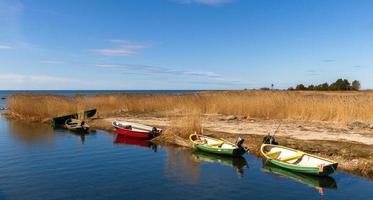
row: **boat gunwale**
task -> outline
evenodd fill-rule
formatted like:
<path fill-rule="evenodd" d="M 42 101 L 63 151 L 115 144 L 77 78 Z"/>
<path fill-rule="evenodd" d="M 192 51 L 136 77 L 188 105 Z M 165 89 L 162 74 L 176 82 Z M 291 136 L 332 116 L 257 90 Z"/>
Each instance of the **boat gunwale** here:
<path fill-rule="evenodd" d="M 128 131 L 144 134 L 152 134 L 152 130 L 146 130 L 141 128 L 137 128 L 135 127 L 133 128 L 138 130 L 134 130 L 119 126 L 115 124 L 115 122 L 122 123 L 122 121 L 112 121 L 112 125 L 114 128 Z M 157 133 L 160 134 L 164 131 L 163 130 L 159 128 L 150 126 L 137 123 L 133 123 L 134 124 L 144 126 L 148 126 L 150 128 L 157 128 Z M 133 122 L 126 122 L 128 123 L 132 123 Z"/>

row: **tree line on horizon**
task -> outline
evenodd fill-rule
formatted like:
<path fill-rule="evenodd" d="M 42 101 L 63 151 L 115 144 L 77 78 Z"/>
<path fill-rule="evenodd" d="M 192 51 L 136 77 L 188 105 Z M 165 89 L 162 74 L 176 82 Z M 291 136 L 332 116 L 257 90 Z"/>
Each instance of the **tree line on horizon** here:
<path fill-rule="evenodd" d="M 359 81 L 358 80 L 354 80 L 351 84 L 347 79 L 338 79 L 338 80 L 330 84 L 327 83 L 327 82 L 317 85 L 313 85 L 313 84 L 306 86 L 303 84 L 298 84 L 295 88 L 291 87 L 287 89 L 289 90 L 303 90 L 322 91 L 359 91 L 361 87 L 361 85 Z"/>

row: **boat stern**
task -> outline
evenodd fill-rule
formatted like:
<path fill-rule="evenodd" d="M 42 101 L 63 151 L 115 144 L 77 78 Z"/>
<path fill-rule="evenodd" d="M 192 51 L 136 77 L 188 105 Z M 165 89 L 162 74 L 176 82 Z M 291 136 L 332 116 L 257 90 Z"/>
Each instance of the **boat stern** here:
<path fill-rule="evenodd" d="M 327 176 L 333 173 L 337 170 L 338 164 L 339 163 L 334 163 L 332 164 L 320 167 L 319 170 L 319 175 L 322 176 Z"/>

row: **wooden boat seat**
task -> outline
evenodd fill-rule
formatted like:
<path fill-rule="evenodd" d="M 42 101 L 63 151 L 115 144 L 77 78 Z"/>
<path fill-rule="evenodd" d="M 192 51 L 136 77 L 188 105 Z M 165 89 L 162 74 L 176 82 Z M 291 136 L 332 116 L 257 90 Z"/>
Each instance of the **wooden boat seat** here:
<path fill-rule="evenodd" d="M 218 143 L 209 145 L 209 146 L 216 147 L 221 147 L 224 143 L 224 141 L 219 141 Z"/>
<path fill-rule="evenodd" d="M 281 151 L 273 151 L 275 152 L 270 152 L 266 154 L 268 156 L 273 158 L 277 158 L 281 153 Z"/>
<path fill-rule="evenodd" d="M 200 144 L 206 144 L 207 142 L 204 138 L 203 140 L 197 139 L 199 140 L 195 140 L 195 143 Z"/>
<path fill-rule="evenodd" d="M 281 161 L 286 162 L 292 160 L 301 158 L 303 155 L 304 154 L 298 153 L 297 154 L 292 156 L 286 157 L 281 159 Z"/>

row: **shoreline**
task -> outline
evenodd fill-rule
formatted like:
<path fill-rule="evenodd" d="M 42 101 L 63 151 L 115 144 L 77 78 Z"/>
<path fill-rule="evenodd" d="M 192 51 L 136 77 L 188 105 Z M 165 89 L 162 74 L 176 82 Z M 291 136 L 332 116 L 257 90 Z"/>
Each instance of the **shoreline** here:
<path fill-rule="evenodd" d="M 22 119 L 28 122 L 47 123 L 51 121 L 53 117 L 66 115 L 92 109 L 97 109 L 96 118 L 88 121 L 91 127 L 112 132 L 111 121 L 117 120 L 130 121 L 159 127 L 165 130 L 161 137 L 156 138 L 155 142 L 191 147 L 188 136 L 196 131 L 216 137 L 223 137 L 234 142 L 238 135 L 246 140 L 246 144 L 253 154 L 259 155 L 258 151 L 263 137 L 272 132 L 281 124 L 276 136 L 279 143 L 287 146 L 334 160 L 340 163 L 339 169 L 363 176 L 373 178 L 373 116 L 369 113 L 373 108 L 373 92 L 326 92 L 304 91 L 252 91 L 233 91 L 205 92 L 185 94 L 100 94 L 67 96 L 47 94 L 15 94 L 8 97 L 7 102 L 8 109 L 4 114 L 9 118 Z"/>
<path fill-rule="evenodd" d="M 304 135 L 288 134 L 293 127 L 288 124 L 294 124 L 297 128 L 301 124 L 316 128 L 314 125 L 323 122 L 303 122 L 286 120 L 282 129 L 281 127 L 276 135 L 277 141 L 283 145 L 337 161 L 339 165 L 338 169 L 345 172 L 371 179 L 373 179 L 373 158 L 372 160 L 373 151 L 372 138 L 373 134 L 367 135 L 368 130 L 354 130 L 353 136 L 363 134 L 362 138 L 335 137 L 334 140 L 322 138 L 318 139 L 319 135 L 310 135 L 311 130 L 305 129 L 299 132 L 304 132 Z M 283 121 L 285 120 L 269 120 L 247 119 L 243 120 L 239 119 L 235 120 L 221 120 L 217 115 L 214 121 L 212 116 L 203 118 L 204 132 L 205 135 L 216 137 L 223 137 L 230 141 L 234 141 L 238 137 L 245 139 L 244 145 L 248 147 L 251 153 L 261 158 L 259 150 L 263 136 L 267 134 L 263 132 L 254 133 L 242 130 L 241 133 L 233 131 L 215 131 L 223 128 L 227 128 L 226 124 L 229 123 L 235 126 L 239 125 L 243 126 L 248 123 L 257 126 L 267 125 L 272 123 L 273 130 L 279 124 L 273 122 Z M 126 120 L 156 126 L 167 130 L 170 126 L 168 119 L 148 116 L 137 116 L 133 116 L 102 118 L 92 119 L 89 123 L 93 129 L 99 129 L 113 133 L 115 130 L 111 125 L 111 121 L 116 120 Z M 167 137 L 165 139 L 161 136 L 153 139 L 154 142 L 162 144 L 169 144 L 192 148 L 189 140 L 174 134 L 175 139 L 170 141 Z M 322 132 L 322 134 L 334 133 L 339 130 L 334 127 L 328 127 L 325 129 L 330 129 L 330 132 Z M 215 128 L 209 127 L 209 123 L 215 123 Z M 335 124 L 336 127 L 343 129 L 343 125 Z M 368 139 L 363 143 L 362 139 Z M 356 142 L 360 140 L 361 142 Z"/>
<path fill-rule="evenodd" d="M 204 135 L 215 137 L 220 137 L 232 142 L 238 137 L 245 139 L 244 145 L 249 148 L 251 154 L 261 157 L 259 150 L 263 138 L 268 132 L 272 133 L 281 122 L 281 126 L 276 134 L 276 140 L 282 145 L 297 149 L 339 162 L 338 170 L 370 179 L 373 179 L 373 130 L 369 128 L 352 128 L 347 125 L 340 123 L 336 123 L 316 121 L 276 120 L 268 120 L 237 117 L 239 118 L 227 120 L 227 116 L 221 115 L 203 115 L 201 121 Z M 113 134 L 115 130 L 110 123 L 115 120 L 130 121 L 158 127 L 164 129 L 164 133 L 151 141 L 160 144 L 181 146 L 187 148 L 192 148 L 191 142 L 185 136 L 191 133 L 181 135 L 173 132 L 175 126 L 170 118 L 151 114 L 135 113 L 125 115 L 106 117 L 98 117 L 87 120 L 92 130 L 102 130 Z M 8 113 L 0 113 L 10 119 L 24 120 L 16 115 L 12 115 Z M 50 121 L 36 122 L 45 124 Z"/>

